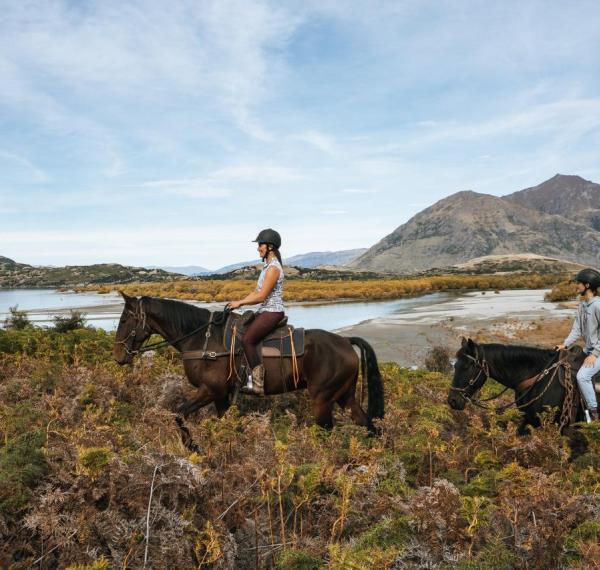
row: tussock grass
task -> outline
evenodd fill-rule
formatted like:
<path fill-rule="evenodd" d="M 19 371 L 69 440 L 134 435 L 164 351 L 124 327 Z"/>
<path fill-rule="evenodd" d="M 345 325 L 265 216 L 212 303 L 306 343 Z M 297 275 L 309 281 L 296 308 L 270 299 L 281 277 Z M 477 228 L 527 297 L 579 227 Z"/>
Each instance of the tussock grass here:
<path fill-rule="evenodd" d="M 378 300 L 395 299 L 413 295 L 439 291 L 460 290 L 473 290 L 492 291 L 501 289 L 546 288 L 564 279 L 564 274 L 493 274 L 491 275 L 451 275 L 420 278 L 353 280 L 325 280 L 287 279 L 285 285 L 285 299 L 289 301 L 324 301 L 344 299 L 365 300 Z M 225 302 L 243 297 L 255 288 L 257 282 L 249 280 L 193 280 L 189 279 L 164 283 L 131 283 L 117 286 L 113 285 L 91 286 L 85 289 L 106 293 L 119 289 L 130 295 L 143 295 L 210 302 Z"/>

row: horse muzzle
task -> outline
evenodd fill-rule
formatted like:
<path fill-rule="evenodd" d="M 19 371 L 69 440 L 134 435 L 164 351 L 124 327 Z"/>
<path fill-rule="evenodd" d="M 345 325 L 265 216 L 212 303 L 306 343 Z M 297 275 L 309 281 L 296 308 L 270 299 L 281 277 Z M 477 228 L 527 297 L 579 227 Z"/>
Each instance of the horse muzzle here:
<path fill-rule="evenodd" d="M 466 401 L 465 397 L 461 394 L 455 393 L 451 390 L 449 394 L 447 399 L 449 406 L 454 410 L 463 411 L 466 405 Z"/>

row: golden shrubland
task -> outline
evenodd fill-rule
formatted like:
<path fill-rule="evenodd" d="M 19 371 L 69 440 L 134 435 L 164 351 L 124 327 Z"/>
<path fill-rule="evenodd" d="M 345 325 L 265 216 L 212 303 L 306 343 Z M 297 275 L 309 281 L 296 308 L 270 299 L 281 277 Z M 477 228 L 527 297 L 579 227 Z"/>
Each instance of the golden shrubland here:
<path fill-rule="evenodd" d="M 221 419 L 208 407 L 186 421 L 200 452 L 191 453 L 181 445 L 173 414 L 165 404 L 175 386 L 189 392 L 178 355 L 170 349 L 146 355 L 131 367 L 119 367 L 110 359 L 114 335 L 89 328 L 60 333 L 31 328 L 24 330 L 0 330 L 0 568 L 61 568 L 84 569 L 133 568 L 248 568 L 309 569 L 478 568 L 592 568 L 600 555 L 600 432 L 597 424 L 582 427 L 590 445 L 587 453 L 570 462 L 567 443 L 550 421 L 525 438 L 515 437 L 516 411 L 497 414 L 468 407 L 464 412 L 452 412 L 445 402 L 450 379 L 442 373 L 403 369 L 393 364 L 382 365 L 386 398 L 386 417 L 381 423 L 381 437 L 373 438 L 338 410 L 335 427 L 330 433 L 315 426 L 306 393 L 259 399 L 244 398 Z M 496 392 L 498 386 L 488 386 L 483 396 Z"/>
<path fill-rule="evenodd" d="M 376 300 L 394 299 L 436 291 L 463 290 L 529 289 L 546 288 L 564 279 L 564 274 L 532 274 L 512 273 L 508 274 L 474 275 L 449 275 L 418 278 L 351 280 L 328 280 L 288 279 L 285 283 L 285 300 L 290 301 L 325 301 L 345 299 Z M 107 293 L 116 290 L 120 290 L 130 295 L 142 295 L 208 302 L 225 302 L 240 299 L 256 288 L 255 280 L 228 280 L 188 279 L 164 283 L 133 283 L 118 285 L 91 286 L 84 289 Z"/>

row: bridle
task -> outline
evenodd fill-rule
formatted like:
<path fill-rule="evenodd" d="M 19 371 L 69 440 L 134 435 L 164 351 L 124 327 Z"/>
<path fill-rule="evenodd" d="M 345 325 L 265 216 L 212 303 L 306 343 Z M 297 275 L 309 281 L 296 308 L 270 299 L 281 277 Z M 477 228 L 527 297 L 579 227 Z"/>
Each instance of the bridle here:
<path fill-rule="evenodd" d="M 134 350 L 133 347 L 139 329 L 141 325 L 141 330 L 146 333 L 151 334 L 151 330 L 147 330 L 147 319 L 141 298 L 138 303 L 137 308 L 135 311 L 125 307 L 126 312 L 134 316 L 135 320 L 134 326 L 129 334 L 122 341 L 115 341 L 115 344 L 122 344 L 125 351 L 128 355 L 134 355 L 142 351 L 142 349 Z"/>
<path fill-rule="evenodd" d="M 477 383 L 482 373 L 486 378 L 489 377 L 489 365 L 485 358 L 482 348 L 482 356 L 480 360 L 478 357 L 478 349 L 476 346 L 476 358 L 466 353 L 462 355 L 473 361 L 478 368 L 477 373 L 472 377 L 464 388 L 462 388 L 451 386 L 449 390 L 458 392 L 466 400 L 471 400 L 473 394 L 468 393 Z M 495 398 L 508 389 L 508 387 L 495 397 Z M 475 393 L 476 389 L 472 391 Z"/>
<path fill-rule="evenodd" d="M 146 313 L 143 306 L 143 300 L 139 298 L 137 310 L 133 311 L 126 307 L 125 310 L 135 318 L 135 323 L 133 329 L 126 338 L 120 341 L 115 341 L 115 344 L 122 344 L 126 353 L 132 356 L 148 351 L 168 346 L 174 345 L 183 340 L 190 337 L 204 329 L 208 328 L 205 334 L 205 343 L 204 350 L 206 350 L 206 346 L 211 335 L 211 325 L 222 325 L 231 311 L 227 304 L 217 317 L 211 310 L 209 320 L 190 332 L 185 334 L 174 340 L 165 340 L 141 347 L 135 350 L 133 348 L 138 329 L 141 324 L 141 330 L 151 335 L 153 331 L 147 327 L 147 322 Z M 128 347 L 128 342 L 131 338 L 131 343 Z"/>
<path fill-rule="evenodd" d="M 546 392 L 554 380 L 560 367 L 565 367 L 567 378 L 565 382 L 561 381 L 567 392 L 568 402 L 572 401 L 572 388 L 570 379 L 571 371 L 570 366 L 566 363 L 566 359 L 559 356 L 559 360 L 553 364 L 549 363 L 541 372 L 533 377 L 526 380 L 528 385 L 524 391 L 516 397 L 514 402 L 495 408 L 495 412 L 501 412 L 510 407 L 515 406 L 520 409 L 528 406 L 540 399 Z M 481 359 L 472 356 L 468 354 L 463 355 L 474 362 L 478 367 L 477 375 L 470 379 L 465 388 L 459 388 L 451 386 L 449 390 L 458 392 L 467 401 L 483 409 L 493 409 L 483 403 L 499 398 L 506 391 L 511 388 L 517 391 L 524 382 L 522 382 L 517 386 L 506 386 L 502 391 L 495 395 L 485 399 L 476 399 L 472 397 L 476 390 L 472 394 L 468 394 L 469 391 L 477 382 L 482 373 L 489 378 L 489 365 L 484 356 L 482 347 L 482 355 Z M 551 371 L 552 373 L 547 384 L 541 392 L 536 396 L 524 403 L 520 401 L 532 391 L 533 387 L 546 377 Z M 564 417 L 566 406 L 563 406 L 561 417 L 561 428 L 566 420 Z M 476 356 L 478 356 L 478 350 L 476 346 Z"/>

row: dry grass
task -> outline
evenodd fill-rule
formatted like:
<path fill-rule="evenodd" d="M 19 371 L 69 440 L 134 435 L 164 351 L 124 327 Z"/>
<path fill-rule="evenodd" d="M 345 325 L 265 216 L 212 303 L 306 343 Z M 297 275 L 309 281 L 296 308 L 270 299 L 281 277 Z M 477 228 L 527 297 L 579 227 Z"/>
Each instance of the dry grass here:
<path fill-rule="evenodd" d="M 371 438 L 339 411 L 335 430 L 327 433 L 314 426 L 306 394 L 261 399 L 240 399 L 240 408 L 219 419 L 208 408 L 187 422 L 202 453 L 192 455 L 180 445 L 173 415 L 163 407 L 165 387 L 178 383 L 189 393 L 180 364 L 171 351 L 161 352 L 129 369 L 118 367 L 110 361 L 111 336 L 99 331 L 73 331 L 63 334 L 41 331 L 0 331 L 0 568 L 48 568 L 143 568 L 170 568 L 390 569 L 395 568 L 590 568 L 597 561 L 600 530 L 600 433 L 597 425 L 587 428 L 590 451 L 570 464 L 566 442 L 550 422 L 525 439 L 515 437 L 516 413 L 497 415 L 474 409 L 453 413 L 445 403 L 449 378 L 437 372 L 409 371 L 390 364 L 383 365 L 387 411 L 380 438 Z"/>
<path fill-rule="evenodd" d="M 533 288 L 545 288 L 563 279 L 565 275 L 531 274 L 494 274 L 492 275 L 452 275 L 421 278 L 363 280 L 322 280 L 288 279 L 285 284 L 285 300 L 290 301 L 306 301 L 352 299 L 375 300 L 393 299 L 436 291 L 459 290 L 487 290 Z M 255 281 L 247 280 L 211 280 L 190 279 L 165 283 L 135 283 L 118 285 L 91 286 L 85 289 L 106 293 L 119 289 L 130 295 L 143 295 L 210 302 L 224 302 L 242 298 L 255 288 Z"/>

